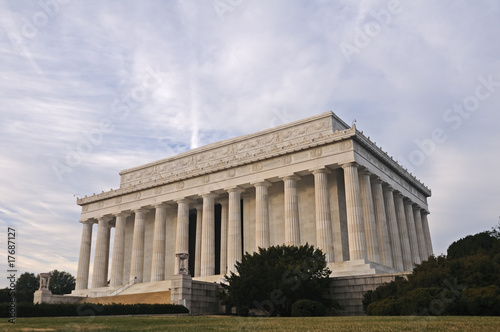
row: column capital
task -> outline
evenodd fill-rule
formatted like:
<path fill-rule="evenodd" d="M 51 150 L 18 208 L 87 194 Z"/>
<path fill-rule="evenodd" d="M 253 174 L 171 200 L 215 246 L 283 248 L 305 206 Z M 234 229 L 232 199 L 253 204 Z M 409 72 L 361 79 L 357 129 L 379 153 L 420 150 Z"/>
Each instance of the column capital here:
<path fill-rule="evenodd" d="M 410 204 L 412 207 L 414 203 L 413 202 L 411 199 L 405 196 L 403 196 L 403 199 L 404 203 L 409 204 Z"/>
<path fill-rule="evenodd" d="M 161 208 L 167 208 L 168 204 L 169 203 L 163 202 L 159 203 L 157 203 L 152 206 L 156 209 Z"/>
<path fill-rule="evenodd" d="M 405 197 L 400 191 L 394 190 L 394 196 L 397 197 L 401 197 L 403 200 L 406 199 L 406 195 Z"/>
<path fill-rule="evenodd" d="M 295 180 L 299 180 L 302 178 L 294 173 L 290 173 L 292 174 L 283 175 L 285 176 L 280 176 L 280 179 L 285 180 L 290 180 L 288 179 Z"/>
<path fill-rule="evenodd" d="M 141 213 L 147 213 L 150 209 L 144 207 L 140 207 L 142 208 L 135 209 L 132 211 L 136 214 Z"/>
<path fill-rule="evenodd" d="M 99 223 L 100 221 L 101 223 L 101 221 L 106 223 L 107 224 L 114 218 L 111 216 L 102 216 L 97 218 Z"/>
<path fill-rule="evenodd" d="M 186 203 L 188 204 L 192 203 L 192 200 L 188 198 L 180 198 L 182 199 L 173 200 L 178 204 L 182 203 Z"/>
<path fill-rule="evenodd" d="M 272 184 L 271 182 L 267 180 L 262 180 L 264 181 L 252 182 L 251 183 L 252 185 L 256 187 L 259 186 L 264 186 L 268 187 L 273 185 Z"/>
<path fill-rule="evenodd" d="M 85 220 L 80 220 L 80 223 L 85 224 L 89 224 L 93 225 L 91 224 L 97 223 L 93 220 L 95 219 L 90 218 Z"/>
<path fill-rule="evenodd" d="M 325 173 L 327 174 L 332 173 L 332 171 L 324 166 L 322 167 L 321 167 L 310 169 L 308 170 L 313 174 Z"/>
<path fill-rule="evenodd" d="M 413 203 L 412 208 L 413 206 L 413 210 L 422 210 L 422 208 L 417 203 Z"/>
<path fill-rule="evenodd" d="M 350 162 L 349 162 L 339 165 L 344 169 L 348 167 L 354 167 L 358 168 L 359 166 L 359 164 L 357 162 L 354 161 Z"/>
<path fill-rule="evenodd" d="M 126 218 L 132 214 L 129 212 L 117 212 L 119 213 L 115 213 L 114 216 L 117 217 L 122 217 Z"/>
<path fill-rule="evenodd" d="M 363 167 L 364 168 L 359 168 L 358 174 L 367 176 L 371 176 L 372 174 L 367 168 Z"/>
<path fill-rule="evenodd" d="M 395 189 L 389 184 L 387 183 L 383 183 L 383 189 L 388 190 L 386 191 L 394 192 Z"/>
<path fill-rule="evenodd" d="M 228 193 L 232 192 L 236 192 L 241 193 L 245 191 L 246 190 L 238 186 L 234 186 L 232 187 L 224 188 Z"/>
<path fill-rule="evenodd" d="M 207 198 L 211 198 L 215 199 L 218 195 L 218 194 L 210 192 L 208 193 L 203 194 L 200 196 L 204 199 Z"/>

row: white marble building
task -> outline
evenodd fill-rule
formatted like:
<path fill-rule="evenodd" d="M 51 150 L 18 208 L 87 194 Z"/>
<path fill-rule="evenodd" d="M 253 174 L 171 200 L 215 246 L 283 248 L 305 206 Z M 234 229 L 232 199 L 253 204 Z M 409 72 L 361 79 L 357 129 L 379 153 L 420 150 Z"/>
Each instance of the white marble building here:
<path fill-rule="evenodd" d="M 120 188 L 80 199 L 82 232 L 75 296 L 116 294 L 127 284 L 141 284 L 169 288 L 169 282 L 182 266 L 175 254 L 189 254 L 185 268 L 195 281 L 219 281 L 246 252 L 254 252 L 259 247 L 286 244 L 312 244 L 325 252 L 333 277 L 407 271 L 433 253 L 427 216 L 429 212 L 427 201 L 432 192 L 353 126 L 349 126 L 330 111 L 316 116 L 259 132 L 211 144 L 165 159 L 122 171 Z M 91 266 L 92 233 L 96 233 L 95 255 Z M 115 228 L 111 247 L 111 228 Z M 88 278 L 92 266 L 92 280 Z"/>

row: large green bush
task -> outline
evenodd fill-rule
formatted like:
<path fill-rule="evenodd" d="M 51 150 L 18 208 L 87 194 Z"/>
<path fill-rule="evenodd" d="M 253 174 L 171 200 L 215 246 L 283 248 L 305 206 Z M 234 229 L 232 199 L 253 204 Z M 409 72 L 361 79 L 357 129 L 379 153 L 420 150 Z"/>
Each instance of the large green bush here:
<path fill-rule="evenodd" d="M 301 246 L 273 246 L 265 249 L 259 248 L 259 251 L 252 254 L 247 253 L 243 256 L 242 261 L 236 263 L 237 273 L 232 273 L 226 277 L 227 283 L 221 283 L 225 291 L 221 295 L 224 304 L 236 308 L 237 314 L 246 316 L 252 309 L 261 314 L 272 316 L 291 316 L 292 304 L 301 299 L 306 299 L 321 302 L 327 307 L 336 308 L 340 307 L 330 298 L 324 295 L 329 291 L 330 282 L 329 277 L 330 271 L 327 266 L 324 255 L 320 249 L 316 249 L 309 244 Z"/>
<path fill-rule="evenodd" d="M 392 282 L 383 285 L 372 291 L 365 293 L 363 300 L 364 311 L 369 315 L 500 315 L 500 239 L 497 231 L 491 231 L 469 236 L 453 243 L 448 250 L 449 256 L 431 257 L 426 261 L 416 266 L 407 279 L 399 277 Z"/>
<path fill-rule="evenodd" d="M 321 302 L 303 299 L 297 301 L 292 305 L 291 316 L 296 317 L 310 317 L 325 316 L 327 312 L 327 308 Z"/>

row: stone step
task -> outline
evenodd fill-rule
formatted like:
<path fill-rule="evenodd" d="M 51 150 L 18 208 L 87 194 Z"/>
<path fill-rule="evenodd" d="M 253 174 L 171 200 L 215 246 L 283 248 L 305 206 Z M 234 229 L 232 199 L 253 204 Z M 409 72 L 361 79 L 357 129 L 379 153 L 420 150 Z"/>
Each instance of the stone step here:
<path fill-rule="evenodd" d="M 123 291 L 120 295 L 134 294 L 143 293 L 147 293 L 163 291 L 169 291 L 171 287 L 171 282 L 170 280 L 166 280 L 164 281 L 152 282 L 142 283 L 138 283 L 133 285 L 129 288 Z"/>

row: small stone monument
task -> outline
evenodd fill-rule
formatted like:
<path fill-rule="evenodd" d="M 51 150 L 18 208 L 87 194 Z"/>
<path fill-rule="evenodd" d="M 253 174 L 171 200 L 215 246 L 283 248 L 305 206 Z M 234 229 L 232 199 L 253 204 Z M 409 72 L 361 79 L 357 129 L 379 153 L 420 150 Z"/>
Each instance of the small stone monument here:
<path fill-rule="evenodd" d="M 34 302 L 35 304 L 40 303 L 45 303 L 50 302 L 52 295 L 51 290 L 50 292 L 49 287 L 50 277 L 51 277 L 50 273 L 40 273 L 40 284 L 39 288 L 34 294 Z"/>

